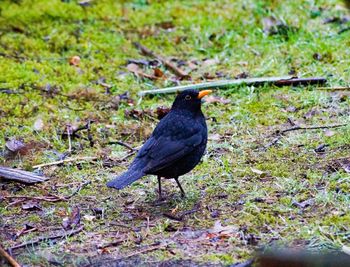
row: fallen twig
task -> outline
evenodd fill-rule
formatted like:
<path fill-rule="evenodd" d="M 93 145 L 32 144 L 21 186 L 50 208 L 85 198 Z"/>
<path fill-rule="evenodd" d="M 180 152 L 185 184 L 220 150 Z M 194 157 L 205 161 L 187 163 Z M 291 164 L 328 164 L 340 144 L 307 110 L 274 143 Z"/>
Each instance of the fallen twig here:
<path fill-rule="evenodd" d="M 110 144 L 117 144 L 125 147 L 131 151 L 133 152 L 135 149 L 129 145 L 123 142 L 119 141 L 111 141 L 107 143 Z"/>
<path fill-rule="evenodd" d="M 9 264 L 13 267 L 21 267 L 21 265 L 10 255 L 3 249 L 1 245 L 0 246 L 0 256 L 1 256 L 7 260 Z"/>
<path fill-rule="evenodd" d="M 308 130 L 323 129 L 327 129 L 343 127 L 349 125 L 346 123 L 344 124 L 327 125 L 319 126 L 293 126 L 293 127 L 282 130 L 278 130 L 273 134 L 276 135 L 277 135 L 273 140 L 263 147 L 266 149 L 277 144 L 283 137 L 284 134 L 288 132 L 300 130 Z"/>
<path fill-rule="evenodd" d="M 86 124 L 75 129 L 70 125 L 67 125 L 66 127 L 66 131 L 63 132 L 62 135 L 63 138 L 68 138 L 69 144 L 69 152 L 71 152 L 72 145 L 71 142 L 72 139 L 77 138 L 83 139 L 89 141 L 90 145 L 90 147 L 93 147 L 94 143 L 91 133 L 91 124 L 95 122 L 92 120 L 88 120 Z M 77 133 L 82 130 L 87 130 L 87 138 L 81 136 Z"/>
<path fill-rule="evenodd" d="M 349 86 L 345 86 L 345 87 L 340 86 L 338 87 L 320 87 L 316 89 L 320 90 L 333 91 L 341 91 L 350 90 L 350 87 Z"/>
<path fill-rule="evenodd" d="M 264 149 L 266 149 L 275 145 L 282 139 L 283 135 L 279 135 L 276 137 L 270 142 L 266 145 L 265 144 Z"/>
<path fill-rule="evenodd" d="M 278 86 L 290 86 L 303 85 L 324 84 L 327 82 L 326 78 L 321 77 L 317 77 L 301 78 L 290 76 L 283 77 L 272 77 L 250 78 L 246 79 L 224 80 L 187 85 L 171 87 L 160 89 L 147 90 L 139 92 L 139 95 L 142 96 L 149 94 L 153 94 L 170 93 L 193 89 L 197 90 L 202 89 L 207 89 L 224 88 L 242 85 L 253 86 L 261 86 L 267 84 Z"/>
<path fill-rule="evenodd" d="M 34 200 L 50 202 L 53 202 L 64 201 L 68 199 L 64 197 L 54 196 L 47 196 L 43 197 L 29 196 L 4 196 L 1 198 L 8 199 L 22 199 L 29 200 L 27 199 Z M 9 206 L 20 203 L 21 201 L 16 202 L 9 205 L 7 206 Z"/>
<path fill-rule="evenodd" d="M 13 240 L 15 240 L 19 238 L 19 237 L 23 235 L 31 232 L 37 231 L 39 230 L 35 227 L 30 228 L 26 227 L 25 227 L 19 231 L 14 237 Z"/>
<path fill-rule="evenodd" d="M 99 159 L 99 157 L 78 157 L 74 158 L 69 158 L 57 161 L 46 163 L 41 164 L 32 166 L 33 169 L 40 168 L 50 166 L 57 165 L 65 163 L 73 162 L 78 161 L 94 161 Z M 129 146 L 128 149 L 130 149 L 131 152 L 119 159 L 108 159 L 103 161 L 104 166 L 113 166 L 106 160 L 109 160 L 113 162 L 119 163 L 124 161 L 133 155 L 136 154 L 141 147 L 141 146 L 134 148 L 133 148 L 130 146 L 124 143 L 122 144 L 126 147 Z M 120 142 L 119 144 L 122 145 Z"/>
<path fill-rule="evenodd" d="M 49 240 L 52 240 L 64 237 L 69 237 L 74 235 L 82 231 L 84 228 L 83 226 L 79 227 L 79 228 L 65 232 L 56 235 L 44 237 L 39 237 L 38 239 L 22 243 L 14 246 L 7 250 L 12 251 L 21 248 L 29 246 L 32 246 L 36 245 L 41 242 Z"/>
<path fill-rule="evenodd" d="M 167 213 L 163 213 L 164 216 L 170 219 L 177 221 L 182 221 L 186 215 L 188 215 L 196 212 L 199 211 L 199 208 L 197 204 L 196 207 L 190 210 L 185 211 L 180 213 L 177 215 L 175 215 Z"/>
<path fill-rule="evenodd" d="M 126 240 L 124 239 L 120 239 L 107 243 L 98 245 L 97 247 L 100 249 L 103 249 L 109 247 L 117 246 L 121 244 Z"/>
<path fill-rule="evenodd" d="M 162 62 L 165 66 L 171 70 L 178 76 L 181 78 L 187 78 L 190 76 L 186 72 L 176 66 L 168 60 L 152 51 L 146 47 L 140 44 L 141 43 L 134 42 L 134 46 L 139 49 L 142 53 L 148 56 L 154 57 L 155 58 Z"/>
<path fill-rule="evenodd" d="M 69 196 L 65 197 L 66 200 L 72 197 L 78 193 L 87 185 L 91 183 L 91 181 L 89 180 L 83 183 L 74 191 Z"/>
<path fill-rule="evenodd" d="M 178 221 L 182 221 L 183 219 L 183 217 L 174 215 L 170 213 L 163 213 L 163 216 L 172 220 Z"/>
<path fill-rule="evenodd" d="M 67 132 L 68 142 L 69 146 L 68 151 L 70 154 L 72 151 L 72 146 L 71 137 L 71 133 L 69 129 L 71 128 L 67 127 Z"/>
<path fill-rule="evenodd" d="M 140 254 L 147 253 L 151 251 L 153 251 L 159 249 L 163 249 L 167 247 L 167 245 L 163 244 L 159 245 L 155 245 L 148 247 L 144 249 L 139 250 L 135 252 L 129 254 L 121 258 L 118 259 L 123 259 L 132 257 Z"/>
<path fill-rule="evenodd" d="M 148 74 L 144 72 L 139 68 L 138 67 L 133 69 L 134 68 L 128 67 L 128 70 L 134 74 L 139 77 L 148 78 L 146 79 L 155 80 L 159 78 L 153 75 Z"/>
<path fill-rule="evenodd" d="M 5 167 L 1 167 L 0 165 L 0 177 L 2 177 L 8 180 L 10 180 L 17 181 L 29 184 L 40 182 L 42 182 L 48 180 L 49 178 L 41 176 L 39 176 L 31 172 L 16 169 Z"/>
<path fill-rule="evenodd" d="M 326 129 L 337 128 L 349 125 L 346 123 L 344 124 L 327 125 L 321 126 L 304 126 L 306 127 L 300 126 L 296 126 L 282 130 L 280 130 L 276 131 L 276 134 L 283 134 L 287 132 L 299 130 L 307 130 L 322 129 Z"/>
<path fill-rule="evenodd" d="M 62 160 L 46 163 L 41 164 L 33 166 L 31 167 L 35 169 L 37 168 L 40 168 L 50 166 L 57 165 L 70 162 L 79 161 L 91 161 L 96 160 L 99 158 L 97 157 L 77 157 L 75 158 L 70 158 Z"/>
<path fill-rule="evenodd" d="M 135 150 L 131 152 L 126 155 L 122 158 L 117 161 L 120 162 L 121 162 L 125 160 L 138 152 L 138 149 L 133 149 Z"/>
<path fill-rule="evenodd" d="M 75 190 L 69 195 L 67 196 L 58 196 L 54 195 L 42 197 L 32 196 L 3 196 L 4 199 L 21 199 L 18 201 L 16 201 L 6 206 L 6 208 L 20 203 L 28 199 L 33 200 L 41 201 L 52 202 L 66 201 L 68 200 L 79 192 L 82 188 L 91 183 L 91 181 L 87 181 L 83 183 Z"/>

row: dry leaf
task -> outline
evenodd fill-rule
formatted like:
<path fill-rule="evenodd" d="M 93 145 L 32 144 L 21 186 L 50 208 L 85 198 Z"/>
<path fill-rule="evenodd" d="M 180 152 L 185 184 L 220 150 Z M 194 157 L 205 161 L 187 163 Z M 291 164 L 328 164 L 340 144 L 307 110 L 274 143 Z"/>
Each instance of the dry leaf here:
<path fill-rule="evenodd" d="M 146 78 L 154 80 L 154 79 L 158 79 L 157 78 L 156 76 L 145 73 L 143 71 L 138 65 L 134 63 L 131 63 L 127 65 L 127 68 L 128 70 L 136 75 Z"/>
<path fill-rule="evenodd" d="M 22 205 L 22 209 L 25 210 L 41 210 L 41 207 L 36 203 L 32 201 L 31 201 L 29 202 L 28 202 Z"/>
<path fill-rule="evenodd" d="M 192 61 L 188 61 L 188 63 L 187 63 L 189 68 L 192 70 L 194 70 L 198 69 L 198 62 L 193 60 Z"/>
<path fill-rule="evenodd" d="M 326 135 L 324 136 L 330 137 L 336 134 L 335 133 L 335 132 L 331 130 L 327 129 L 328 130 L 325 130 L 324 134 Z"/>
<path fill-rule="evenodd" d="M 127 69 L 131 72 L 133 72 L 133 73 L 141 71 L 140 67 L 136 64 L 135 63 L 131 63 L 127 65 Z"/>
<path fill-rule="evenodd" d="M 84 214 L 83 219 L 90 222 L 96 219 L 96 216 L 90 215 L 85 215 Z"/>
<path fill-rule="evenodd" d="M 238 231 L 237 227 L 230 225 L 226 226 L 222 226 L 220 220 L 216 221 L 213 228 L 209 230 L 207 234 L 207 238 L 211 239 L 215 238 L 219 238 L 220 239 L 232 237 L 232 236 L 237 235 Z"/>
<path fill-rule="evenodd" d="M 158 68 L 155 68 L 154 71 L 154 76 L 160 78 L 164 76 L 164 74 L 162 70 Z"/>
<path fill-rule="evenodd" d="M 220 62 L 219 61 L 218 59 L 207 59 L 203 61 L 202 66 L 203 67 L 207 67 L 211 66 L 216 65 Z"/>
<path fill-rule="evenodd" d="M 305 208 L 314 204 L 314 202 L 315 202 L 313 198 L 311 198 L 307 200 L 301 202 L 293 201 L 292 205 L 303 209 L 304 208 Z"/>
<path fill-rule="evenodd" d="M 245 72 L 242 72 L 240 73 L 236 75 L 235 74 L 235 79 L 244 79 L 249 77 L 249 73 Z"/>
<path fill-rule="evenodd" d="M 44 124 L 42 118 L 38 117 L 40 118 L 36 119 L 35 123 L 34 121 L 33 129 L 37 131 L 41 131 L 44 127 Z"/>
<path fill-rule="evenodd" d="M 74 208 L 69 216 L 63 219 L 62 225 L 65 230 L 71 229 L 79 225 L 80 224 L 80 220 L 81 216 L 80 213 L 80 209 L 78 207 L 74 207 Z"/>
<path fill-rule="evenodd" d="M 170 112 L 170 108 L 161 106 L 159 108 L 158 106 L 156 110 L 157 118 L 160 120 L 164 117 Z"/>
<path fill-rule="evenodd" d="M 348 159 L 344 159 L 340 161 L 340 164 L 343 169 L 346 173 L 350 173 L 350 160 Z"/>
<path fill-rule="evenodd" d="M 8 140 L 5 144 L 6 149 L 7 149 L 12 152 L 15 153 L 16 153 L 25 148 L 26 146 L 23 141 L 15 139 L 12 139 Z"/>
<path fill-rule="evenodd" d="M 220 135 L 216 133 L 217 134 L 213 134 L 209 135 L 208 139 L 214 141 L 218 141 L 222 138 L 221 137 Z"/>
<path fill-rule="evenodd" d="M 162 22 L 154 24 L 156 25 L 156 26 L 166 30 L 173 29 L 175 27 L 172 21 L 164 21 Z"/>
<path fill-rule="evenodd" d="M 69 64 L 75 66 L 79 66 L 81 60 L 79 56 L 74 56 L 69 59 Z"/>
<path fill-rule="evenodd" d="M 250 168 L 252 172 L 260 176 L 260 177 L 264 177 L 268 174 L 267 173 L 258 169 L 252 168 L 253 167 Z"/>

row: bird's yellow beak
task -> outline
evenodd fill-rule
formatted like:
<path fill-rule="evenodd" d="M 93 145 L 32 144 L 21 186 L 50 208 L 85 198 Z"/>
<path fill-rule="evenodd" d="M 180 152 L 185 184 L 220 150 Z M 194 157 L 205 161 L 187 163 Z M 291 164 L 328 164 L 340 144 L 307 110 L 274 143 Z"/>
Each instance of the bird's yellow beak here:
<path fill-rule="evenodd" d="M 200 91 L 197 97 L 199 99 L 200 99 L 209 94 L 212 93 L 212 90 L 204 90 Z"/>

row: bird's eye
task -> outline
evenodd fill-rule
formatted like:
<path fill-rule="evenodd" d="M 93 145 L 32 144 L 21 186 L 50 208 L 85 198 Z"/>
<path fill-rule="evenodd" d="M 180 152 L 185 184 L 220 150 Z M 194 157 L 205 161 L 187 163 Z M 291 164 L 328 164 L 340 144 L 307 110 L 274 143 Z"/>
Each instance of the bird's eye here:
<path fill-rule="evenodd" d="M 185 100 L 191 100 L 191 96 L 190 95 L 186 95 L 185 98 Z"/>

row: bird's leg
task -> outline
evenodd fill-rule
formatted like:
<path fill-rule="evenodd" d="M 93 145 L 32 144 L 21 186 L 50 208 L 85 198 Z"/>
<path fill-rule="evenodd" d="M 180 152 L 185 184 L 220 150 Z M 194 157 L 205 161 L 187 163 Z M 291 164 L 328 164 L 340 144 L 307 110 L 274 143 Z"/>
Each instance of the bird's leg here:
<path fill-rule="evenodd" d="M 178 177 L 175 177 L 174 179 L 176 182 L 181 191 L 181 196 L 184 197 L 185 197 L 185 193 L 178 179 Z"/>
<path fill-rule="evenodd" d="M 163 200 L 162 196 L 161 183 L 161 176 L 157 176 L 158 180 L 159 193 L 158 191 L 159 195 L 159 200 Z"/>

